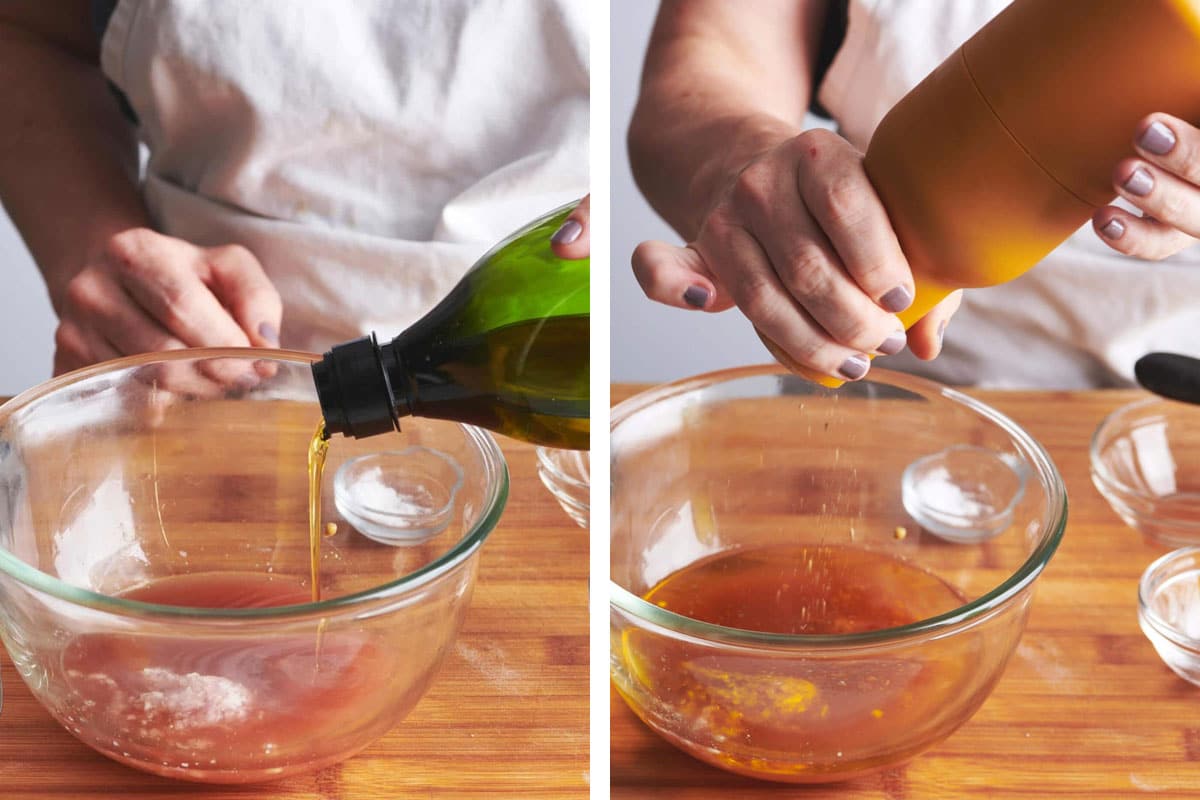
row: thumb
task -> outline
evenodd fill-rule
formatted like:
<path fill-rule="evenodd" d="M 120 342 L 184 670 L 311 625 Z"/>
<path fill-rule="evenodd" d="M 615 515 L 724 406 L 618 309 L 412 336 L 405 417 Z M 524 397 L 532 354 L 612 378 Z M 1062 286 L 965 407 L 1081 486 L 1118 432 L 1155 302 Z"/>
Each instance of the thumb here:
<path fill-rule="evenodd" d="M 590 194 L 582 199 L 551 237 L 551 247 L 555 254 L 561 258 L 574 260 L 588 257 L 590 252 Z"/>
<path fill-rule="evenodd" d="M 632 255 L 632 267 L 636 278 L 646 296 L 652 300 L 671 306 L 691 310 L 722 311 L 734 305 L 733 301 L 718 285 L 699 251 L 690 247 L 676 247 L 655 240 L 640 243 Z"/>
<path fill-rule="evenodd" d="M 210 288 L 218 299 L 228 310 L 247 336 L 253 347 L 279 348 L 279 332 L 282 319 L 282 302 L 278 292 L 266 274 L 257 258 L 247 249 L 237 245 L 209 249 L 208 256 L 212 280 Z"/>
<path fill-rule="evenodd" d="M 941 353 L 943 336 L 948 322 L 961 305 L 963 294 L 961 289 L 950 294 L 910 328 L 907 333 L 907 343 L 911 353 L 924 360 L 931 360 Z"/>

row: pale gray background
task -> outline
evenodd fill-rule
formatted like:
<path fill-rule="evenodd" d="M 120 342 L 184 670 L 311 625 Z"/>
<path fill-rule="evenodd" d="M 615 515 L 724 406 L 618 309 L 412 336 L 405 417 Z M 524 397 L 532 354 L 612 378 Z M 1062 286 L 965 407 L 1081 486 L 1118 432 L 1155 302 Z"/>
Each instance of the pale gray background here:
<path fill-rule="evenodd" d="M 52 368 L 53 336 L 57 322 L 46 293 L 44 284 L 25 246 L 0 206 L 0 274 L 3 284 L 0 294 L 0 396 L 13 395 L 50 377 Z"/>
<path fill-rule="evenodd" d="M 771 358 L 745 318 L 735 309 L 718 314 L 679 310 L 648 301 L 642 293 L 630 269 L 630 255 L 639 242 L 653 238 L 680 245 L 679 236 L 657 216 L 638 192 L 629 167 L 625 139 L 636 100 L 643 58 L 658 4 L 641 0 L 611 0 L 611 196 L 612 200 L 611 331 L 611 380 L 661 382 L 733 366 L 772 362 Z M 829 127 L 824 121 L 810 116 L 806 125 Z"/>

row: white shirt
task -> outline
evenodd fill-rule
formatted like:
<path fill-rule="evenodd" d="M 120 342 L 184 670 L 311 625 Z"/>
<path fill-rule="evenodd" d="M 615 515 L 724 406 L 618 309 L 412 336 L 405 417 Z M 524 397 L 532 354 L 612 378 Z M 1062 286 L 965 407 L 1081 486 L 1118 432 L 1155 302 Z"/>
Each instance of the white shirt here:
<path fill-rule="evenodd" d="M 586 2 L 567 0 L 271 0 L 120 0 L 100 45 L 103 71 L 129 98 L 150 154 L 144 181 L 144 199 L 159 231 L 205 246 L 240 242 L 256 254 L 284 299 L 283 346 L 316 351 L 373 330 L 389 338 L 423 315 L 488 247 L 536 216 L 586 194 L 589 74 Z"/>

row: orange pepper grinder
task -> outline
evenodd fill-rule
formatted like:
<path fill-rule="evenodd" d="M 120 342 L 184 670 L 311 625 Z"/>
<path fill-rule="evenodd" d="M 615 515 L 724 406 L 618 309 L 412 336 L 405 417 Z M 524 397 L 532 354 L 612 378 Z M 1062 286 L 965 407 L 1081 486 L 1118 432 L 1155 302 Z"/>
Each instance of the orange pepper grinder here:
<path fill-rule="evenodd" d="M 915 301 L 899 316 L 907 329 L 955 289 L 984 287 L 1012 280 L 1033 266 L 1114 198 L 1111 173 L 1118 160 L 1133 154 L 1131 142 L 1138 122 L 1151 112 L 1164 112 L 1200 124 L 1200 0 L 1016 0 L 966 42 L 892 108 L 873 133 L 863 167 L 886 208 L 915 279 Z M 771 352 L 795 371 L 831 387 L 842 383 L 800 368 L 769 341 Z"/>

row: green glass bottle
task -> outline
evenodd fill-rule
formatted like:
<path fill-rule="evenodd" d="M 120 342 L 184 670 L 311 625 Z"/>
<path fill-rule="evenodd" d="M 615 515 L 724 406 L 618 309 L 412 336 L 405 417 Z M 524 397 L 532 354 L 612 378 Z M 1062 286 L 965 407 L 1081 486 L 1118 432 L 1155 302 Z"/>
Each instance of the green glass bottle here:
<path fill-rule="evenodd" d="M 476 262 L 452 291 L 429 313 L 390 342 L 380 345 L 373 335 L 332 347 L 312 369 L 327 433 L 360 438 L 398 429 L 406 415 L 445 419 L 481 426 L 514 438 L 554 447 L 586 450 L 589 446 L 589 365 L 590 259 L 562 260 L 552 253 L 550 238 L 576 204 L 546 214 L 507 238 Z"/>

